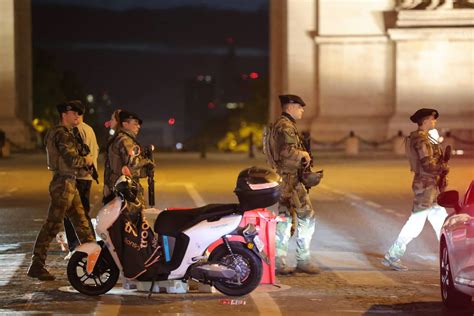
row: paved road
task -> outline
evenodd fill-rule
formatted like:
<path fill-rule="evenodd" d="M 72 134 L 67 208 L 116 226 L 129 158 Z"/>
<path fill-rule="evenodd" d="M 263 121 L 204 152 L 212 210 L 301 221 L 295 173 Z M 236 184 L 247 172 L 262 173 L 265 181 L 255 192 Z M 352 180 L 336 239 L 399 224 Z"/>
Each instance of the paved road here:
<path fill-rule="evenodd" d="M 278 287 L 267 285 L 231 304 L 220 293 L 158 294 L 147 300 L 146 294 L 116 288 L 110 294 L 92 298 L 69 291 L 64 271 L 66 263 L 57 244 L 52 247 L 48 261 L 52 272 L 59 278 L 53 282 L 34 281 L 25 276 L 33 241 L 43 221 L 48 204 L 47 188 L 50 178 L 43 155 L 19 156 L 0 161 L 0 264 L 3 272 L 0 276 L 0 312 L 7 313 L 43 312 L 48 313 L 115 315 L 144 313 L 175 314 L 244 312 L 266 314 L 356 315 L 373 314 L 454 315 L 442 307 L 439 294 L 436 239 L 431 227 L 427 225 L 421 236 L 410 244 L 404 261 L 411 269 L 407 272 L 387 271 L 379 262 L 384 252 L 395 238 L 408 216 L 411 207 L 410 176 L 405 160 L 380 157 L 376 159 L 325 159 L 318 162 L 318 166 L 325 169 L 325 177 L 321 186 L 311 191 L 311 199 L 318 212 L 318 222 L 312 245 L 312 257 L 321 269 L 319 275 L 311 276 L 303 274 L 278 278 Z M 266 165 L 261 158 L 252 160 L 236 155 L 211 155 L 205 160 L 198 159 L 196 155 L 157 154 L 157 207 L 193 207 L 208 203 L 227 203 L 237 201 L 232 192 L 238 172 L 245 167 L 252 165 Z M 463 192 L 474 177 L 474 160 L 455 158 L 451 166 L 450 186 Z M 92 196 L 95 210 L 99 208 L 101 187 L 94 185 Z M 472 316 L 474 308 L 457 313 Z"/>

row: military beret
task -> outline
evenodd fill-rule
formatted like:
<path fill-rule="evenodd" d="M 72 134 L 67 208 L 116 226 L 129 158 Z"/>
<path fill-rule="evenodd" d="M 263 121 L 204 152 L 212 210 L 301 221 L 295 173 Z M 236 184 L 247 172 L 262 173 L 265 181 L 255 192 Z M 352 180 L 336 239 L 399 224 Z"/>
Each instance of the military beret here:
<path fill-rule="evenodd" d="M 140 125 L 142 124 L 142 120 L 139 118 L 137 114 L 125 110 L 121 110 L 119 114 L 119 118 L 120 122 L 123 122 L 127 120 L 134 119 L 138 121 Z"/>
<path fill-rule="evenodd" d="M 81 101 L 77 100 L 72 100 L 74 101 L 67 101 L 63 103 L 61 103 L 56 106 L 59 113 L 64 113 L 68 111 L 72 111 L 76 112 L 80 115 L 81 115 L 85 112 L 85 108 Z"/>
<path fill-rule="evenodd" d="M 410 117 L 410 119 L 413 123 L 417 123 L 421 121 L 420 120 L 426 117 L 433 115 L 436 120 L 439 116 L 439 115 L 438 111 L 434 109 L 423 108 L 418 110 Z"/>
<path fill-rule="evenodd" d="M 306 105 L 302 99 L 298 96 L 289 94 L 287 95 L 281 95 L 280 94 L 279 99 L 282 107 L 285 104 L 289 104 L 293 103 L 295 104 L 299 104 L 304 107 Z"/>

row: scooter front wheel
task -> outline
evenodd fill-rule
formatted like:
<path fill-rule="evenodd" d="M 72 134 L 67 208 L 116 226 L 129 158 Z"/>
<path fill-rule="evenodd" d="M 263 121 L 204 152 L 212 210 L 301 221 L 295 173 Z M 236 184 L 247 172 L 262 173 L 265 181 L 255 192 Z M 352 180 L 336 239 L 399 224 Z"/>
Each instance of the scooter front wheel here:
<path fill-rule="evenodd" d="M 240 242 L 230 242 L 230 246 L 232 250 L 233 254 L 230 254 L 226 245 L 222 244 L 213 250 L 209 258 L 209 262 L 217 262 L 226 266 L 236 271 L 238 277 L 234 280 L 216 281 L 214 283 L 215 288 L 224 294 L 230 296 L 243 296 L 253 291 L 259 284 L 261 280 L 263 269 L 261 260 L 257 255 L 247 248 Z"/>
<path fill-rule="evenodd" d="M 112 258 L 104 253 L 105 248 L 99 257 L 95 267 L 91 274 L 87 273 L 86 269 L 87 265 L 87 254 L 82 252 L 75 252 L 69 261 L 67 268 L 67 274 L 69 282 L 76 290 L 85 295 L 94 296 L 100 295 L 106 293 L 114 287 L 118 280 L 120 272 Z"/>

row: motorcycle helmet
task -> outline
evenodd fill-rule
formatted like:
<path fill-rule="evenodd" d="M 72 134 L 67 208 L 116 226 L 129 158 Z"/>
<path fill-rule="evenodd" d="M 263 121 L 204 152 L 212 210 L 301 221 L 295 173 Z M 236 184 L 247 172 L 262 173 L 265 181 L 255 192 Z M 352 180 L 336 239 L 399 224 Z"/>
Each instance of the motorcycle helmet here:
<path fill-rule="evenodd" d="M 116 182 L 114 188 L 115 193 L 130 202 L 134 202 L 136 200 L 138 191 L 138 184 L 129 177 L 122 174 Z"/>
<path fill-rule="evenodd" d="M 323 172 L 321 171 L 317 172 L 303 172 L 302 177 L 302 182 L 305 187 L 308 188 L 318 185 L 320 183 L 321 179 L 323 176 Z"/>

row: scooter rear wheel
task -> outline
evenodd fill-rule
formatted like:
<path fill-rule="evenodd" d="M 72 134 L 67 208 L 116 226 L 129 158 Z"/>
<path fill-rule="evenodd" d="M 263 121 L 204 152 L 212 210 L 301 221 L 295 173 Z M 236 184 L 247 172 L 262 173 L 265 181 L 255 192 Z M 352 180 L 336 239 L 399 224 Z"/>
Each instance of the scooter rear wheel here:
<path fill-rule="evenodd" d="M 95 296 L 103 294 L 107 292 L 113 288 L 117 282 L 120 272 L 112 258 L 108 257 L 102 252 L 92 273 L 88 274 L 86 270 L 87 262 L 87 254 L 82 252 L 75 252 L 69 261 L 67 268 L 67 274 L 70 284 L 78 291 L 83 294 L 91 296 Z"/>
<path fill-rule="evenodd" d="M 261 280 L 263 269 L 261 260 L 257 255 L 247 248 L 240 242 L 230 242 L 230 246 L 234 255 L 230 254 L 226 245 L 222 244 L 213 250 L 209 258 L 209 262 L 218 262 L 231 268 L 236 271 L 240 278 L 240 285 L 237 280 L 221 281 L 215 281 L 214 284 L 215 288 L 225 295 L 232 296 L 243 296 L 253 291 L 259 284 Z"/>

